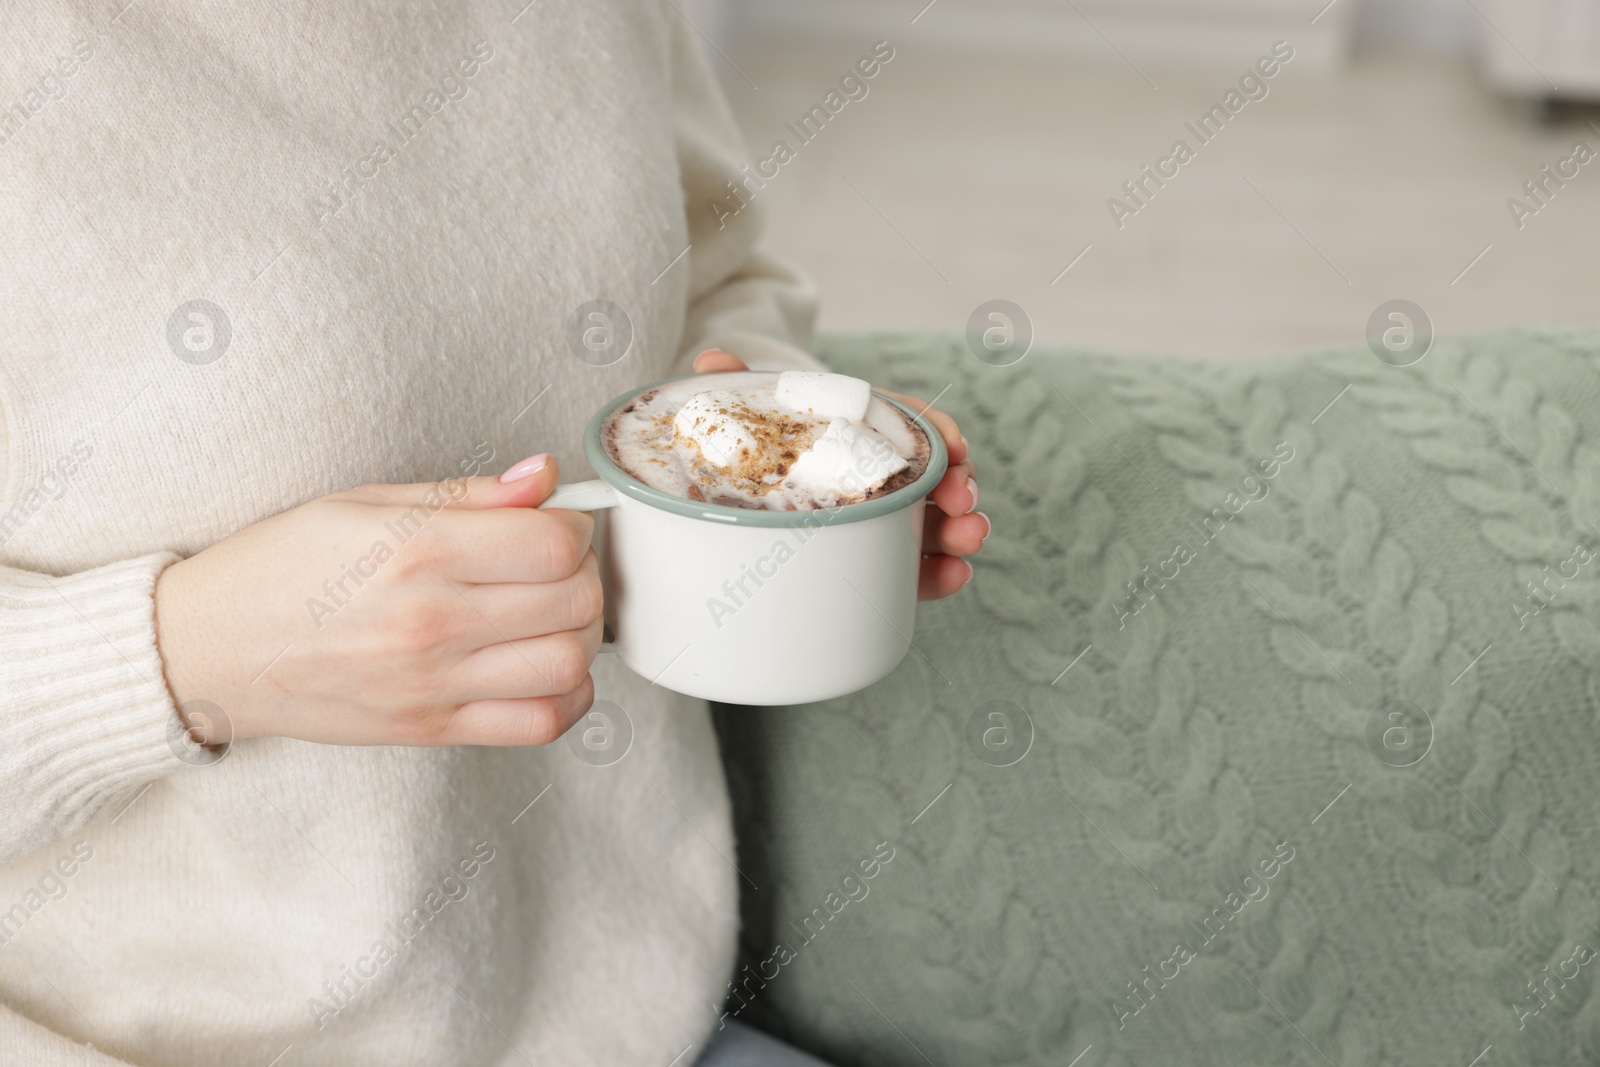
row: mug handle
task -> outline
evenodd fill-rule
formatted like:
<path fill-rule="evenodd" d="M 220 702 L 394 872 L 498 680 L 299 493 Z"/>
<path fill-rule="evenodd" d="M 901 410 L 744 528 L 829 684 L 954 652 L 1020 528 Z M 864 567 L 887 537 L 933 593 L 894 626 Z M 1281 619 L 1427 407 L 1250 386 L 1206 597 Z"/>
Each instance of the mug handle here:
<path fill-rule="evenodd" d="M 559 508 L 584 511 L 593 511 L 617 506 L 619 499 L 616 490 L 602 480 L 596 479 L 575 483 L 564 483 L 557 486 L 539 507 L 544 508 Z"/>
<path fill-rule="evenodd" d="M 590 512 L 618 506 L 620 498 L 616 490 L 602 480 L 595 479 L 581 482 L 559 484 L 539 507 L 544 508 L 558 508 Z M 603 641 L 598 651 L 616 653 L 615 641 Z"/>

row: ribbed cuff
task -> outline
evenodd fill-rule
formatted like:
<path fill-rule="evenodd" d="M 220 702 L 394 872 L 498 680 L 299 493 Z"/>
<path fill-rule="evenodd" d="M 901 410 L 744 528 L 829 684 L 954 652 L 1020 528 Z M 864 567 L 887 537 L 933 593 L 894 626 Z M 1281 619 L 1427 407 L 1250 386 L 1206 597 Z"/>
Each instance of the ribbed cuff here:
<path fill-rule="evenodd" d="M 147 782 L 204 759 L 203 751 L 181 731 L 156 644 L 153 592 L 157 575 L 179 557 L 158 553 L 59 578 L 0 567 L 0 775 L 6 821 L 0 829 L 0 850 L 10 856 L 23 854 L 81 826 L 112 801 Z"/>

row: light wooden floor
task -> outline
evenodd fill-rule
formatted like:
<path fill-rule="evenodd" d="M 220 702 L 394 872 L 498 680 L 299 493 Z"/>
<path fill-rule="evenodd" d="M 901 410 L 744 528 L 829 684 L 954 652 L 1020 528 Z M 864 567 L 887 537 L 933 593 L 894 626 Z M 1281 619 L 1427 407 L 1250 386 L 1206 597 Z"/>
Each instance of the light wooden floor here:
<path fill-rule="evenodd" d="M 1127 63 L 933 52 L 903 40 L 862 101 L 852 102 L 759 193 L 769 213 L 769 249 L 808 269 L 823 290 L 823 329 L 911 326 L 960 330 L 977 304 L 992 298 L 1010 299 L 1030 314 L 1037 338 L 1105 348 L 1231 359 L 1362 340 L 1370 312 L 1387 300 L 1404 297 L 1424 307 L 1439 334 L 1465 333 L 1512 322 L 1600 321 L 1600 284 L 1595 241 L 1600 232 L 1600 158 L 1587 165 L 1519 232 L 1505 202 L 1580 140 L 1600 151 L 1592 112 L 1543 128 L 1481 87 L 1470 70 L 1436 58 L 1367 56 L 1345 74 L 1327 75 L 1289 65 L 1230 124 L 1119 230 L 1104 203 L 1180 137 L 1198 143 L 1182 126 L 1220 99 L 1254 55 L 1227 68 L 1175 71 L 1141 63 L 1156 89 Z M 715 58 L 755 157 L 777 138 L 798 144 L 782 125 L 817 102 L 867 45 L 792 43 L 742 46 L 728 55 L 760 90 Z"/>

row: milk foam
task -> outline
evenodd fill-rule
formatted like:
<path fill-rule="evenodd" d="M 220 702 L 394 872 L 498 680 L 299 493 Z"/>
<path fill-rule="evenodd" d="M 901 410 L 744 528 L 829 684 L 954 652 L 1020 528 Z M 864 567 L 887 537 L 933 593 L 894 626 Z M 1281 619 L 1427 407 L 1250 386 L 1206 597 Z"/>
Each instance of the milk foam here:
<path fill-rule="evenodd" d="M 672 495 L 728 506 L 782 510 L 806 510 L 839 506 L 880 496 L 914 480 L 926 470 L 930 453 L 926 437 L 898 409 L 871 393 L 865 382 L 847 376 L 806 372 L 731 372 L 699 375 L 649 390 L 617 410 L 605 426 L 604 439 L 609 456 L 635 480 Z M 860 418 L 840 417 L 860 411 Z"/>

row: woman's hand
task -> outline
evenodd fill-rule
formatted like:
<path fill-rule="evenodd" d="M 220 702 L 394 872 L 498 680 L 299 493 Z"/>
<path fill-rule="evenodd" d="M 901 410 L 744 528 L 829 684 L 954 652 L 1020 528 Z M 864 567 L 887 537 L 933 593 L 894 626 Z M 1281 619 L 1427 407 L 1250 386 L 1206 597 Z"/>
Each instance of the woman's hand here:
<path fill-rule="evenodd" d="M 953 419 L 916 398 L 879 389 L 925 415 L 939 431 L 949 451 L 949 468 L 932 492 L 924 525 L 923 554 L 919 584 L 919 600 L 935 600 L 951 595 L 972 578 L 972 565 L 962 557 L 978 553 L 992 526 L 987 516 L 977 511 L 978 491 L 969 445 Z M 734 355 L 718 349 L 708 349 L 697 356 L 692 367 L 695 373 L 748 370 L 748 366 Z"/>
<path fill-rule="evenodd" d="M 541 455 L 517 465 L 501 477 L 456 478 L 436 484 L 369 485 L 317 499 L 247 528 L 162 572 L 156 586 L 157 633 L 169 685 L 178 704 L 201 699 L 221 708 L 232 736 L 206 736 L 207 743 L 272 734 L 331 744 L 418 745 L 529 745 L 557 740 L 593 702 L 590 666 L 601 640 L 602 594 L 589 514 L 535 508 L 557 484 L 554 458 Z"/>

